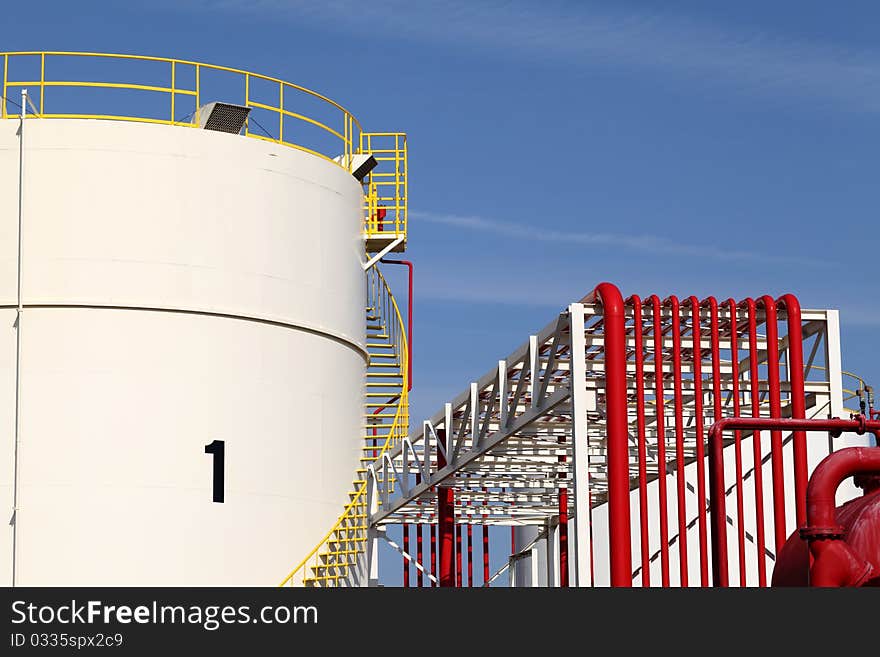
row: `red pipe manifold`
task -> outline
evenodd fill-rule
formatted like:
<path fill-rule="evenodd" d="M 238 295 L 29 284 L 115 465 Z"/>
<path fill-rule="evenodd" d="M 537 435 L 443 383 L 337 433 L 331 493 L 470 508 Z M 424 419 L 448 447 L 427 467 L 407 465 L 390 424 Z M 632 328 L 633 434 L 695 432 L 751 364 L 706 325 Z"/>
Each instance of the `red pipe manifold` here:
<path fill-rule="evenodd" d="M 638 455 L 639 520 L 642 586 L 650 586 L 647 503 L 645 365 L 648 354 L 653 353 L 657 456 L 662 471 L 676 475 L 678 569 L 681 586 L 688 583 L 687 510 L 685 506 L 685 475 L 683 399 L 685 383 L 683 373 L 688 356 L 683 343 L 689 335 L 692 345 L 689 358 L 695 384 L 703 389 L 703 338 L 708 330 L 714 421 L 722 420 L 721 374 L 719 304 L 713 296 L 700 301 L 692 295 L 685 300 L 686 309 L 675 295 L 661 301 L 655 294 L 644 301 L 635 295 L 624 301 L 618 289 L 611 283 L 602 283 L 581 302 L 601 304 L 605 354 L 609 531 L 611 586 L 632 586 L 628 412 L 628 337 L 634 340 L 636 443 Z M 789 401 L 793 420 L 805 416 L 801 314 L 797 298 L 788 294 L 775 299 L 767 295 L 738 303 L 728 298 L 730 355 L 738 363 L 738 339 L 747 338 L 749 367 L 746 384 L 753 419 L 761 420 L 760 363 L 766 359 L 770 418 L 780 418 L 782 409 L 778 312 L 784 312 L 788 331 Z M 775 425 L 766 425 L 771 431 L 772 504 L 774 524 L 774 540 L 777 550 L 786 540 L 782 431 Z M 697 468 L 699 575 L 702 586 L 709 583 L 709 563 L 706 478 L 703 468 Z M 799 525 L 805 521 L 807 470 L 805 433 L 795 428 L 793 440 L 796 513 Z M 658 478 L 661 586 L 670 585 L 670 546 L 666 475 Z M 756 541 L 759 585 L 767 585 L 763 512 L 764 484 L 760 467 L 754 473 L 757 522 Z M 736 498 L 740 518 L 744 504 L 741 434 L 735 432 Z M 703 398 L 699 395 L 695 403 L 698 462 L 704 454 Z M 746 553 L 743 526 L 738 527 L 740 582 L 744 584 Z M 674 433 L 675 454 L 673 468 L 668 470 L 665 437 L 668 430 Z M 740 377 L 733 377 L 733 413 L 740 415 Z M 673 389 L 670 419 L 675 424 L 667 427 L 664 397 L 670 383 Z M 766 326 L 766 350 L 759 350 L 759 306 Z M 754 462 L 762 461 L 760 432 L 753 439 Z M 628 335 L 628 312 L 632 312 L 632 336 Z M 651 331 L 651 346 L 645 345 L 645 331 Z M 672 349 L 663 347 L 668 339 Z M 717 564 L 717 553 L 710 559 Z"/>
<path fill-rule="evenodd" d="M 610 556 L 611 585 L 625 587 L 632 585 L 631 531 L 630 524 L 628 433 L 627 388 L 627 365 L 625 311 L 623 298 L 618 288 L 610 283 L 602 282 L 582 301 L 587 303 L 597 300 L 602 304 L 604 323 L 604 349 L 605 353 L 608 492 Z M 613 549 L 613 546 L 626 546 L 626 549 Z"/>

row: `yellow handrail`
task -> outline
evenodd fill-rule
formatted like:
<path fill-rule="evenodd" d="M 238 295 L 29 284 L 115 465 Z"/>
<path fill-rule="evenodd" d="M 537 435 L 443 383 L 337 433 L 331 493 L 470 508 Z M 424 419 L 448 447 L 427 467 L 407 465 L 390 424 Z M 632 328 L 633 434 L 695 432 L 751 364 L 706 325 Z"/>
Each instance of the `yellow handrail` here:
<path fill-rule="evenodd" d="M 29 87 L 39 90 L 39 107 L 34 118 L 108 119 L 193 127 L 198 127 L 197 111 L 202 104 L 202 72 L 215 71 L 235 75 L 242 79 L 245 92 L 243 98 L 214 98 L 206 99 L 240 103 L 245 106 L 271 112 L 277 115 L 277 136 L 254 134 L 249 122 L 245 129 L 245 135 L 281 144 L 317 155 L 332 162 L 339 155 L 345 156 L 335 163 L 350 170 L 353 154 L 359 150 L 361 127 L 359 121 L 344 107 L 326 96 L 302 86 L 273 77 L 230 67 L 185 60 L 139 55 L 107 53 L 55 51 L 0 52 L 3 61 L 2 96 L 9 99 L 9 89 Z M 71 110 L 71 106 L 60 105 L 56 111 L 47 111 L 46 93 L 46 89 L 70 88 L 139 91 L 166 94 L 169 98 L 170 113 L 167 118 L 151 116 L 146 112 L 120 113 L 79 113 Z M 153 84 L 148 84 L 117 80 L 105 82 L 81 79 L 46 79 L 46 60 L 69 58 L 151 62 L 169 65 L 168 77 Z M 330 136 L 335 145 L 329 152 L 284 138 L 284 121 L 286 117 L 314 127 Z M 332 127 L 326 122 L 294 110 L 297 101 L 310 98 L 332 113 L 340 112 L 338 127 Z M 39 58 L 40 79 L 10 79 L 10 65 L 25 58 Z M 252 81 L 261 81 L 277 87 L 278 104 L 257 101 L 251 98 Z M 180 97 L 194 98 L 192 121 L 178 121 L 174 114 L 179 108 Z M 193 67 L 193 89 L 180 85 L 181 67 Z M 0 118 L 7 118 L 7 105 L 4 99 L 0 105 Z"/>
<path fill-rule="evenodd" d="M 395 437 L 407 435 L 409 422 L 408 413 L 408 346 L 406 338 L 406 327 L 397 303 L 381 273 L 376 269 L 376 273 L 383 286 L 391 305 L 399 328 L 399 345 L 401 353 L 400 367 L 402 379 L 402 388 L 395 415 L 383 445 L 378 451 L 376 460 L 377 464 L 386 452 L 393 447 Z M 357 515 L 356 511 L 358 507 L 363 505 L 369 481 L 365 478 L 358 488 L 352 500 L 350 501 L 332 527 L 302 561 L 284 578 L 279 587 L 292 583 L 297 574 L 304 570 L 308 564 L 328 542 L 336 531 L 340 529 L 345 521 L 350 519 Z"/>
<path fill-rule="evenodd" d="M 407 190 L 408 186 L 406 133 L 396 132 L 365 133 L 357 119 L 343 106 L 324 95 L 302 86 L 273 77 L 230 67 L 186 60 L 127 54 L 55 51 L 2 52 L 2 84 L 0 88 L 0 118 L 10 118 L 6 101 L 17 103 L 10 95 L 11 89 L 30 88 L 35 106 L 27 117 L 39 119 L 100 119 L 195 128 L 200 127 L 199 108 L 209 101 L 221 101 L 243 105 L 252 109 L 243 129 L 246 137 L 287 146 L 320 157 L 352 172 L 356 154 L 374 154 L 376 166 L 362 182 L 373 207 L 365 207 L 364 234 L 369 252 L 379 252 L 390 240 L 407 237 Z M 234 76 L 234 85 L 225 84 L 219 97 L 206 97 L 204 72 L 214 72 Z M 101 74 L 89 60 L 114 61 L 129 65 L 111 79 L 95 80 L 110 77 Z M 139 93 L 168 97 L 164 108 L 140 101 Z M 136 68 L 138 62 L 166 65 L 167 69 L 152 71 L 148 76 Z M 101 103 L 97 113 L 83 112 L 78 104 L 86 99 Z M 52 77 L 54 63 L 59 61 L 74 69 Z M 39 76 L 34 65 L 27 75 L 17 69 L 29 59 L 39 66 Z M 107 105 L 108 101 L 125 101 L 124 111 L 111 111 Z M 73 97 L 54 97 L 56 90 L 78 91 Z M 376 218 L 379 208 L 388 215 L 383 221 Z M 103 90 L 104 95 L 96 97 L 87 94 Z M 258 116 L 267 122 L 268 128 L 259 123 Z M 227 97 L 231 88 L 238 89 Z"/>

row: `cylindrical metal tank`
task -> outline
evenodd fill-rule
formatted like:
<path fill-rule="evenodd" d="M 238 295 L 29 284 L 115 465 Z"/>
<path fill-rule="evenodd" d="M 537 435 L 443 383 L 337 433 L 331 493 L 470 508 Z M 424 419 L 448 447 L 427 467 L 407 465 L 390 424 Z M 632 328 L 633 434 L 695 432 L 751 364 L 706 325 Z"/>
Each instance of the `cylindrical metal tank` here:
<path fill-rule="evenodd" d="M 880 476 L 863 477 L 859 484 L 866 490 L 863 496 L 849 501 L 836 509 L 834 514 L 837 523 L 844 531 L 843 539 L 854 554 L 875 568 L 880 567 Z M 780 552 L 773 573 L 772 586 L 809 586 L 810 553 L 807 541 L 802 539 L 797 530 L 787 540 Z M 862 586 L 880 586 L 880 577 L 867 576 Z"/>
<path fill-rule="evenodd" d="M 4 519 L 0 558 L 0 584 L 37 585 L 274 585 L 316 544 L 345 506 L 359 457 L 365 353 L 360 184 L 332 162 L 300 150 L 235 135 L 181 127 L 103 120 L 29 120 L 25 122 L 21 254 L 18 258 L 20 121 L 0 120 L 0 419 L 5 438 L 0 445 L 0 500 L 15 516 Z M 22 310 L 18 337 L 15 325 L 19 302 Z M 223 503 L 213 501 L 220 485 Z"/>

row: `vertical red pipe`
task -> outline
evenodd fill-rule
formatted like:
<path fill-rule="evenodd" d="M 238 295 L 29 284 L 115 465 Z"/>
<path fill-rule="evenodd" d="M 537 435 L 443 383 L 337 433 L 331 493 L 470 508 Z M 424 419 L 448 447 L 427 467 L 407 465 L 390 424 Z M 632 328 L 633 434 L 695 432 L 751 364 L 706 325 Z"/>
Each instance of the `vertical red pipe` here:
<path fill-rule="evenodd" d="M 560 587 L 569 587 L 568 551 L 568 502 L 567 489 L 561 489 L 559 493 L 559 524 L 558 528 L 559 548 L 559 579 Z"/>
<path fill-rule="evenodd" d="M 459 522 L 455 527 L 456 542 L 455 540 L 456 570 L 456 587 L 461 588 L 462 586 L 462 526 Z"/>
<path fill-rule="evenodd" d="M 789 342 L 789 363 L 790 401 L 793 418 L 805 418 L 805 393 L 802 326 L 800 305 L 795 295 L 785 294 L 776 301 L 785 308 L 787 320 L 787 330 Z M 793 437 L 794 475 L 796 517 L 797 527 L 803 527 L 806 523 L 806 492 L 808 484 L 808 472 L 806 438 L 804 431 L 794 431 Z"/>
<path fill-rule="evenodd" d="M 610 568 L 610 584 L 615 587 L 630 587 L 632 583 L 632 567 L 629 492 L 628 413 L 627 405 L 626 338 L 624 304 L 619 288 L 609 283 L 601 283 L 595 288 L 594 295 L 602 303 L 604 322 L 604 346 L 605 368 L 608 489 Z"/>
<path fill-rule="evenodd" d="M 568 564 L 568 489 L 560 486 L 558 493 L 558 511 L 559 523 L 558 527 L 559 541 L 559 575 L 560 587 L 568 587 L 569 583 Z M 566 463 L 566 457 L 561 454 L 558 458 L 559 463 Z M 567 477 L 565 472 L 559 472 L 559 478 L 563 480 Z M 565 444 L 565 438 L 561 437 L 556 440 L 560 444 Z"/>
<path fill-rule="evenodd" d="M 468 557 L 467 578 L 467 586 L 472 588 L 473 584 L 473 540 L 472 523 L 467 523 L 467 553 Z"/>
<path fill-rule="evenodd" d="M 483 513 L 483 518 L 484 522 L 481 525 L 482 551 L 483 567 L 483 584 L 486 585 L 489 581 L 490 577 L 489 566 L 489 542 L 488 527 L 486 522 L 487 516 Z M 484 499 L 483 504 L 484 507 L 488 505 L 488 501 Z M 484 486 L 483 493 L 488 492 Z"/>
<path fill-rule="evenodd" d="M 693 377 L 695 390 L 694 409 L 695 423 L 698 511 L 698 535 L 700 555 L 700 574 L 701 586 L 708 587 L 708 551 L 706 517 L 705 453 L 704 441 L 703 392 L 702 363 L 702 348 L 701 344 L 702 334 L 700 314 L 700 303 L 694 295 L 689 298 L 691 307 L 692 339 L 693 344 L 692 357 Z M 713 304 L 716 299 L 712 298 Z"/>
<path fill-rule="evenodd" d="M 483 551 L 482 555 L 483 561 L 483 583 L 487 584 L 490 578 L 489 541 L 488 525 L 481 525 L 482 539 L 482 547 Z"/>
<path fill-rule="evenodd" d="M 644 354 L 642 304 L 639 296 L 633 295 L 629 300 L 633 310 L 633 329 L 635 345 L 634 349 L 635 363 L 635 380 L 637 403 L 637 441 L 638 459 L 640 531 L 641 569 L 641 582 L 643 587 L 650 587 L 650 553 L 648 529 L 648 513 L 647 472 L 646 465 L 647 461 L 644 378 Z"/>
<path fill-rule="evenodd" d="M 663 351 L 663 340 L 661 310 L 660 300 L 656 295 L 652 295 L 649 300 L 652 306 L 654 363 L 655 369 L 655 397 L 657 440 L 658 480 L 661 573 L 661 582 L 663 587 L 668 587 L 670 583 L 669 568 L 669 554 L 667 484 L 664 396 Z"/>
<path fill-rule="evenodd" d="M 680 309 L 677 297 L 672 296 L 667 299 L 672 316 L 673 367 L 676 458 L 676 488 L 679 548 L 680 586 L 686 587 L 688 582 L 687 539 L 687 522 L 685 501 L 684 444 L 682 385 L 681 340 Z"/>
<path fill-rule="evenodd" d="M 753 433 L 754 488 L 755 492 L 756 518 L 756 548 L 758 565 L 759 587 L 766 587 L 765 525 L 764 519 L 763 484 L 763 469 L 761 449 L 761 432 L 756 429 Z M 748 311 L 749 337 L 750 386 L 751 396 L 752 417 L 760 418 L 760 401 L 757 334 L 756 303 L 752 298 L 747 298 L 745 302 Z"/>
<path fill-rule="evenodd" d="M 712 560 L 713 582 L 716 587 L 727 587 L 729 583 L 728 576 L 728 567 L 724 478 L 723 449 L 723 432 L 715 430 L 722 426 L 723 420 L 713 425 L 709 433 L 709 482 L 711 494 L 710 499 L 710 514 L 712 529 Z"/>
<path fill-rule="evenodd" d="M 438 585 L 439 579 L 438 556 L 436 548 L 437 528 L 437 524 L 432 524 L 430 528 L 430 560 L 432 572 L 436 581 L 431 581 L 431 587 L 435 587 Z"/>
<path fill-rule="evenodd" d="M 406 554 L 403 558 L 403 587 L 409 587 L 410 564 L 409 557 L 411 556 L 409 550 L 409 525 L 404 522 L 402 526 L 403 530 L 403 550 Z"/>
<path fill-rule="evenodd" d="M 745 543 L 743 482 L 741 431 L 736 430 L 734 447 L 735 461 L 737 521 L 738 555 L 740 586 L 745 587 L 747 583 L 746 576 L 746 566 Z M 731 298 L 727 302 L 730 315 L 731 341 L 732 388 L 733 396 L 733 417 L 740 417 L 739 365 L 738 346 L 739 334 L 736 302 Z M 720 409 L 714 421 L 721 420 Z M 721 495 L 725 492 L 722 485 Z"/>
<path fill-rule="evenodd" d="M 455 585 L 454 555 L 455 551 L 455 530 L 454 489 L 447 486 L 437 486 L 438 510 L 439 573 L 439 586 L 444 587 L 451 587 Z M 446 466 L 446 459 L 438 448 L 437 453 L 437 467 L 438 471 Z M 445 441 L 445 430 L 437 430 L 438 441 Z"/>
<path fill-rule="evenodd" d="M 424 573 L 426 569 L 426 561 L 424 552 L 423 531 L 421 508 L 419 510 L 419 522 L 416 526 L 417 547 L 416 548 L 416 562 L 422 566 L 422 570 L 417 569 L 416 573 L 417 579 L 417 587 L 423 587 Z M 415 480 L 417 487 L 421 482 L 421 475 L 418 471 L 415 476 Z M 417 506 L 421 507 L 421 502 L 419 501 Z"/>
<path fill-rule="evenodd" d="M 772 418 L 781 418 L 781 402 L 778 339 L 778 325 L 775 299 L 766 295 L 761 298 L 765 313 L 767 344 L 767 359 L 770 412 Z M 771 464 L 773 496 L 775 548 L 777 554 L 784 544 L 787 537 L 785 518 L 785 495 L 782 432 L 778 430 L 771 430 Z"/>

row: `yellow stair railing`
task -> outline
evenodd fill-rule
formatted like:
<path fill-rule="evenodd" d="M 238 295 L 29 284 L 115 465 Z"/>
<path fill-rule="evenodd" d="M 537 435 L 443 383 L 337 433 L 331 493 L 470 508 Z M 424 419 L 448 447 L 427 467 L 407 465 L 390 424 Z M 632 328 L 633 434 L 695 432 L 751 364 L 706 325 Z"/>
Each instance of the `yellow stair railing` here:
<path fill-rule="evenodd" d="M 358 469 L 348 503 L 335 523 L 301 562 L 283 580 L 279 586 L 339 587 L 365 584 L 362 578 L 367 569 L 361 560 L 366 558 L 369 535 L 369 514 L 367 488 L 368 464 L 380 461 L 385 453 L 399 445 L 409 430 L 408 389 L 408 345 L 406 339 L 406 327 L 397 304 L 386 281 L 376 266 L 368 270 L 367 343 L 370 359 L 366 380 L 362 467 Z"/>

